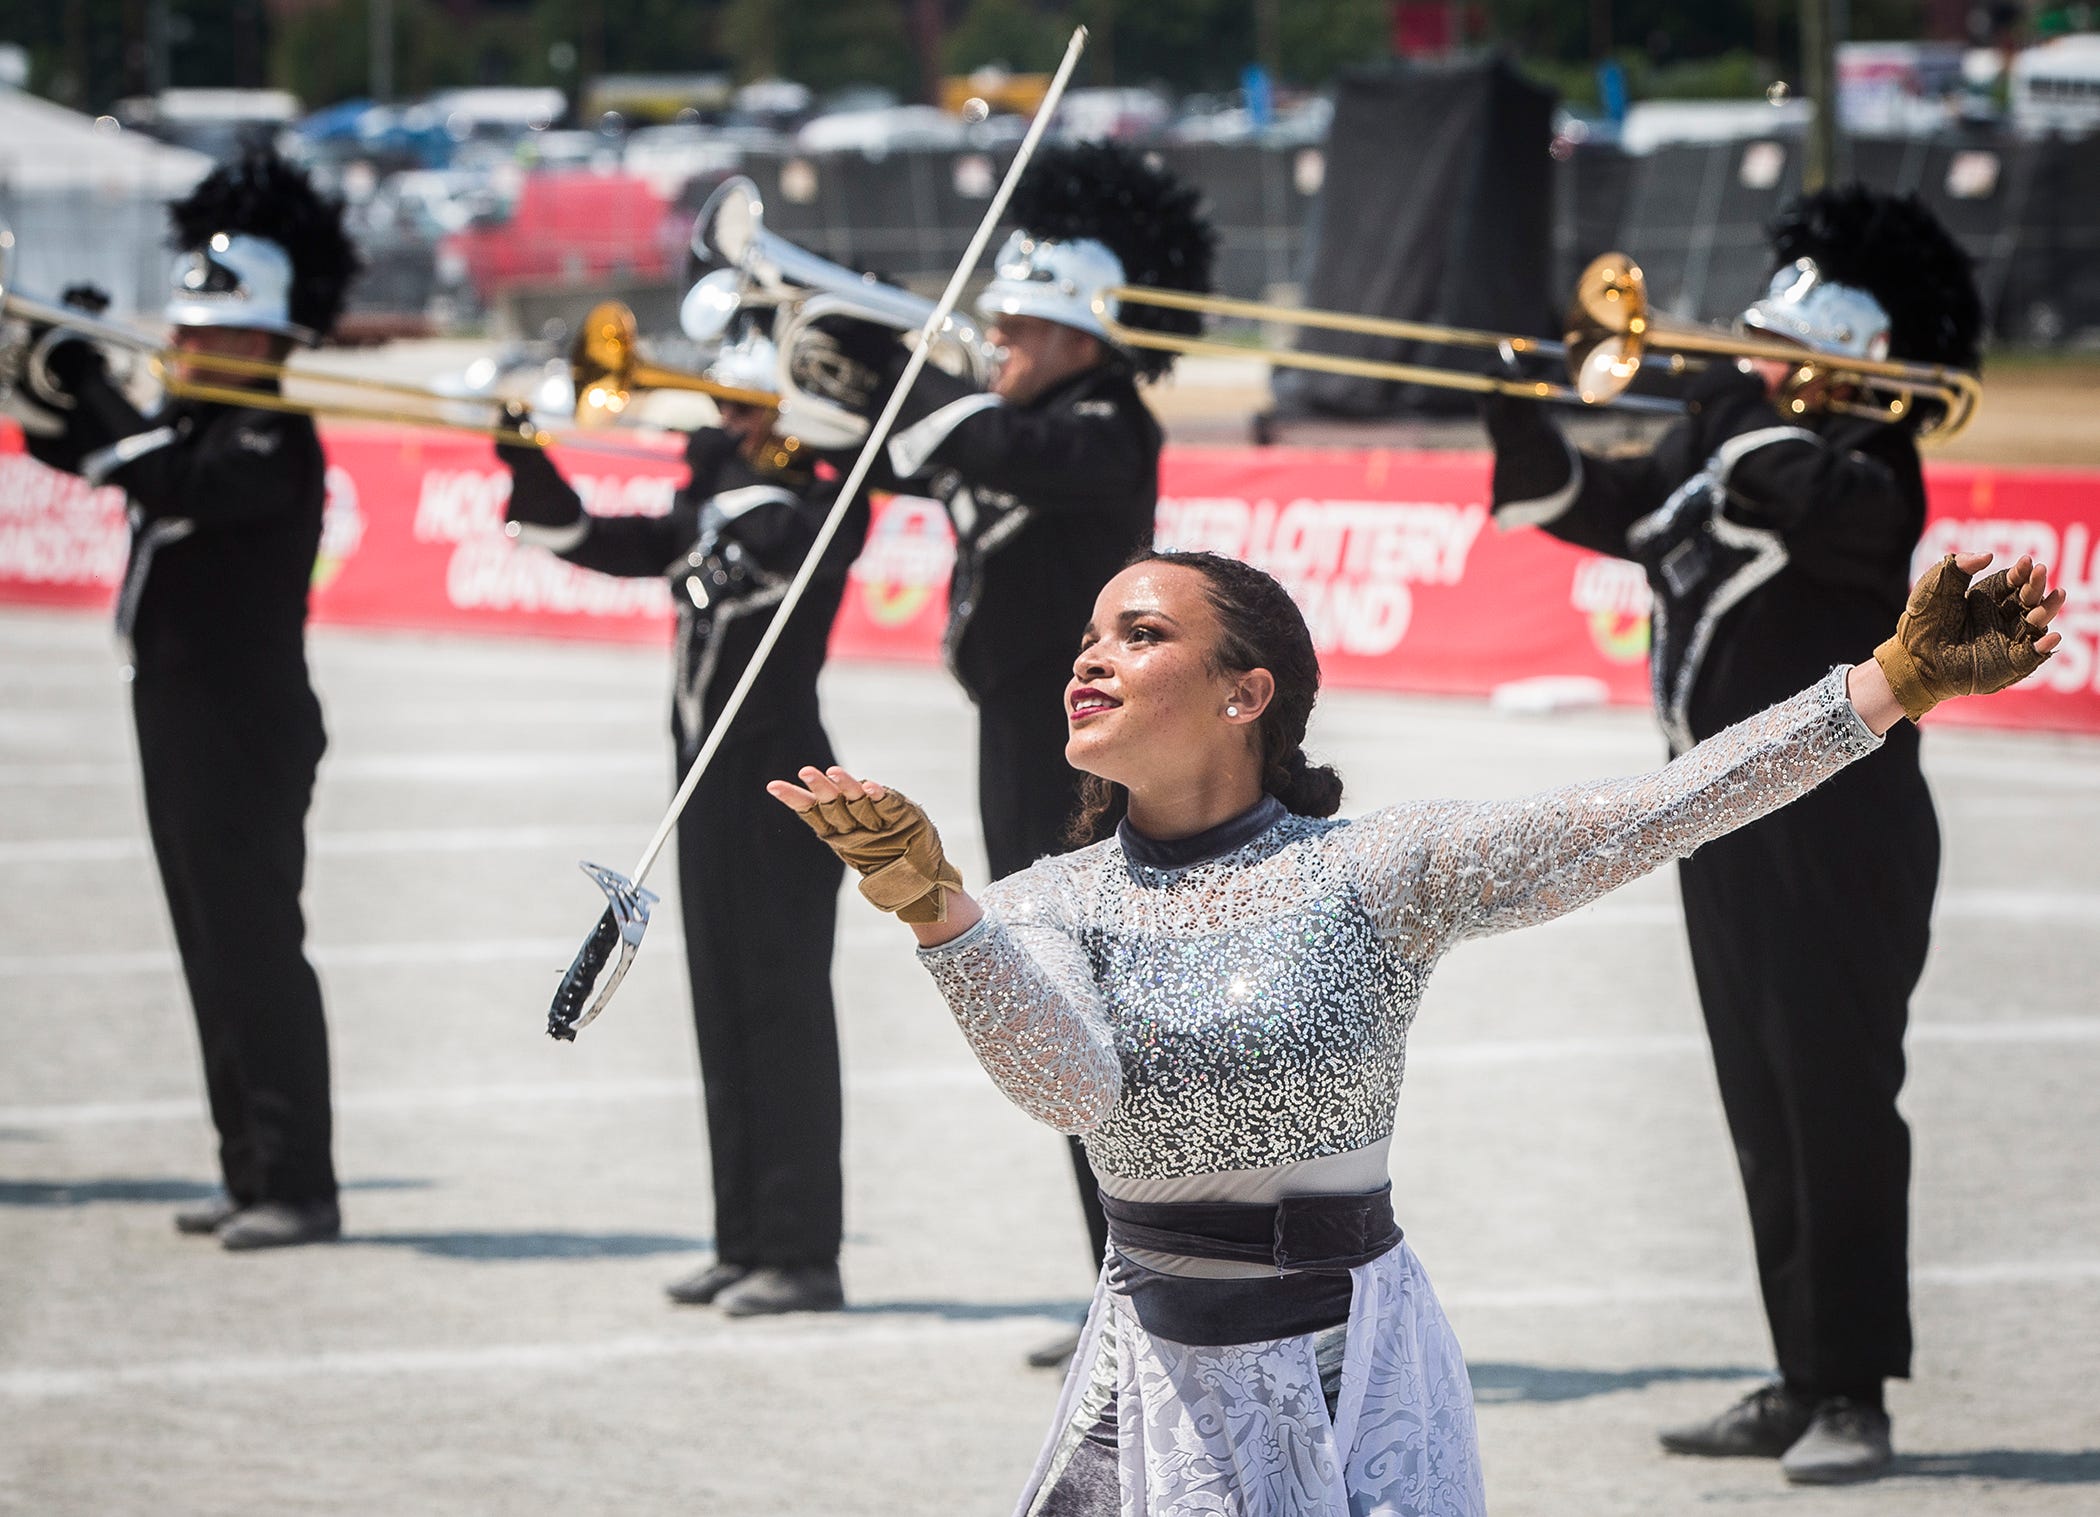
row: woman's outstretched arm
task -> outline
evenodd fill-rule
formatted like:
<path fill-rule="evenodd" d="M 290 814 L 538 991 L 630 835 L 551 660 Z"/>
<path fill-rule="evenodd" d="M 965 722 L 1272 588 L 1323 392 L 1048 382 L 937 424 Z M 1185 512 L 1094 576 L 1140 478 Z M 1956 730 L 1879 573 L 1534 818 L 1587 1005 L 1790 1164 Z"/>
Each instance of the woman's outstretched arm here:
<path fill-rule="evenodd" d="M 1120 1094 L 1120 1066 L 1086 958 L 1064 918 L 1063 901 L 1044 865 L 998 883 L 988 891 L 990 911 L 962 890 L 960 875 L 947 863 L 930 818 L 901 794 L 838 768 L 800 770 L 801 785 L 775 780 L 767 791 L 798 814 L 862 876 L 861 893 L 908 924 L 921 945 L 921 956 L 980 1062 L 1010 1101 L 1038 1120 L 1068 1134 L 1088 1131 L 1110 1115 Z"/>
<path fill-rule="evenodd" d="M 2063 603 L 2063 592 L 2048 590 L 2047 570 L 2024 560 L 1976 585 L 1969 582 L 1990 556 L 1970 555 L 1945 561 L 1921 579 L 1895 635 L 1867 663 L 1834 670 L 1814 687 L 1708 739 L 1662 769 L 1634 777 L 1573 786 L 1514 801 L 1403 806 L 1372 814 L 1344 830 L 1340 841 L 1383 929 L 1413 958 L 1428 960 L 1465 937 L 1530 925 L 1561 915 L 1788 803 L 1878 746 L 1881 735 L 1905 716 L 1920 716 L 1940 699 L 2003 688 L 2038 667 L 2060 640 L 2046 628 Z"/>

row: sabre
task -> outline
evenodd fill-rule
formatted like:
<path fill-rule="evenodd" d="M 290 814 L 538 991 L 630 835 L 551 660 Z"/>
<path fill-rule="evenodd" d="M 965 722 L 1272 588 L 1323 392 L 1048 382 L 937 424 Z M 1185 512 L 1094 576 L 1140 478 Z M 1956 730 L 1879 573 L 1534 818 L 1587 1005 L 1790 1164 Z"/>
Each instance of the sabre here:
<path fill-rule="evenodd" d="M 868 435 L 814 541 L 771 618 L 755 650 L 633 871 L 628 875 L 586 861 L 580 866 L 604 892 L 608 903 L 559 985 L 548 1013 L 548 1035 L 567 1042 L 602 1013 L 631 966 L 649 922 L 650 909 L 659 898 L 642 886 L 794 611 L 861 486 L 931 350 L 975 268 L 1055 110 L 1085 46 L 1089 32 L 1082 25 L 1073 32 L 1065 54 L 1011 164 L 943 294 L 928 317 L 898 381 Z M 598 984 L 616 950 L 618 957 L 609 974 Z"/>

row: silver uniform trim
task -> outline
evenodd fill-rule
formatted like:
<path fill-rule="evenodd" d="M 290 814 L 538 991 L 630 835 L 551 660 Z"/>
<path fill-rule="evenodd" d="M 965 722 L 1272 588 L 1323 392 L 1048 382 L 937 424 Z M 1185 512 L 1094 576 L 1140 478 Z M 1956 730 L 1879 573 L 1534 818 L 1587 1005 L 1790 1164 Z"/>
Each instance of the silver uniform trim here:
<path fill-rule="evenodd" d="M 182 435 L 172 424 L 127 436 L 84 457 L 80 467 L 81 476 L 92 486 L 104 485 L 112 473 L 138 459 L 175 443 Z"/>
<path fill-rule="evenodd" d="M 161 548 L 190 536 L 195 529 L 194 520 L 184 518 L 165 518 L 145 524 L 142 515 L 135 506 L 130 514 L 136 542 L 116 604 L 115 627 L 127 676 L 135 665 L 135 653 L 131 635 L 153 558 Z"/>
<path fill-rule="evenodd" d="M 1780 533 L 1735 522 L 1726 517 L 1723 472 L 1749 450 L 1745 448 L 1724 463 L 1718 450 L 1707 467 L 1687 480 L 1655 511 L 1640 519 L 1628 531 L 1627 542 L 1635 547 L 1661 532 L 1694 495 L 1705 495 L 1704 516 L 1722 545 L 1744 550 L 1753 555 L 1724 580 L 1703 603 L 1669 689 L 1657 688 L 1658 718 L 1674 754 L 1682 754 L 1697 744 L 1688 722 L 1689 700 L 1719 620 L 1753 591 L 1779 573 L 1790 559 Z M 1651 646 L 1659 649 L 1667 643 L 1669 594 L 1658 592 L 1653 600 Z M 1773 432 L 1799 429 L 1768 429 Z"/>
<path fill-rule="evenodd" d="M 709 497 L 702 509 L 703 519 L 715 524 L 724 524 L 734 521 L 760 506 L 778 504 L 794 508 L 801 498 L 790 490 L 778 486 L 754 485 L 722 491 Z"/>
<path fill-rule="evenodd" d="M 704 614 L 709 618 L 705 638 L 696 652 L 692 648 L 695 610 L 679 602 L 679 646 L 673 696 L 682 727 L 690 742 L 703 740 L 704 694 L 717 669 L 723 639 L 731 623 L 758 610 L 770 609 L 784 599 L 789 579 L 764 573 L 755 585 L 741 595 L 712 603 Z M 803 502 L 798 493 L 778 485 L 752 485 L 722 491 L 708 497 L 700 508 L 700 533 L 692 550 L 673 560 L 666 571 L 674 575 L 716 551 L 724 527 L 755 510 L 770 504 L 795 509 Z"/>
<path fill-rule="evenodd" d="M 585 513 L 572 523 L 562 527 L 514 521 L 504 523 L 505 534 L 520 544 L 543 549 L 559 555 L 572 551 L 582 543 L 589 534 L 591 518 Z"/>
<path fill-rule="evenodd" d="M 718 667 L 722 642 L 731 623 L 754 612 L 774 607 L 784 598 L 789 582 L 777 579 L 744 596 L 712 606 L 705 639 L 688 669 L 686 658 L 697 613 L 685 605 L 679 605 L 682 651 L 673 695 L 685 740 L 696 745 L 704 740 L 704 694 Z"/>
<path fill-rule="evenodd" d="M 989 394 L 974 394 L 951 402 L 894 435 L 888 443 L 888 456 L 892 468 L 900 477 L 909 478 L 921 472 L 939 447 L 963 421 L 983 411 L 1003 404 L 999 397 Z"/>
<path fill-rule="evenodd" d="M 1507 531 L 1522 527 L 1539 527 L 1549 524 L 1565 514 L 1579 494 L 1584 481 L 1582 454 L 1563 438 L 1562 443 L 1570 461 L 1570 477 L 1562 487 L 1547 495 L 1527 500 L 1507 502 L 1494 508 L 1491 515 L 1498 529 Z"/>
<path fill-rule="evenodd" d="M 1744 456 L 1762 447 L 1785 441 L 1793 441 L 1819 445 L 1822 439 L 1814 432 L 1795 426 L 1779 426 L 1746 433 L 1730 438 L 1718 447 L 1707 465 L 1707 470 L 1713 474 L 1718 485 L 1725 488 L 1732 469 Z"/>

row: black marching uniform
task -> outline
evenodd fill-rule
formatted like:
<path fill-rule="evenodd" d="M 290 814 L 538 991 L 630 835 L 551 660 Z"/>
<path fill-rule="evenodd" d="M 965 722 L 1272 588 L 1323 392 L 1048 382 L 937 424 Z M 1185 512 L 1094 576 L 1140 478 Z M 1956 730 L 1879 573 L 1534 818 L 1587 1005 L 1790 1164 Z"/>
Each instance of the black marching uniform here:
<path fill-rule="evenodd" d="M 1691 955 L 1749 1207 L 1764 1303 L 1782 1373 L 1795 1393 L 1879 1400 L 1882 1379 L 1908 1376 L 1912 1349 L 1907 1270 L 1909 1131 L 1898 1110 L 1909 999 L 1925 964 L 1940 852 L 1934 808 L 1919 766 L 1919 731 L 1907 721 L 1890 730 L 1881 749 L 1793 805 L 1702 849 L 1679 866 Z M 1926 505 L 1917 449 L 1908 429 L 1836 414 L 1782 419 L 1758 378 L 1723 365 L 1694 386 L 1691 412 L 1644 457 L 1606 460 L 1572 451 L 1536 407 L 1521 401 L 1490 405 L 1499 522 L 1537 525 L 1565 542 L 1642 564 L 1654 595 L 1651 666 L 1656 705 L 1674 754 L 1773 703 L 1878 644 L 1904 607 Z"/>
<path fill-rule="evenodd" d="M 308 591 L 323 523 L 326 466 L 309 417 L 177 401 L 149 419 L 138 413 L 84 346 L 72 344 L 69 380 L 74 401 L 59 435 L 29 438 L 30 452 L 46 463 L 125 490 L 133 536 L 115 619 L 129 654 L 131 691 L 148 824 L 198 1032 L 226 1192 L 235 1205 L 334 1203 L 338 1190 L 332 1159 L 328 1043 L 318 980 L 303 951 L 304 824 L 326 735 L 304 657 Z"/>
<path fill-rule="evenodd" d="M 1084 143 L 1044 148 L 1023 175 L 1008 206 L 1016 227 L 992 261 L 994 275 L 975 302 L 989 333 L 1016 317 L 1090 335 L 1101 345 L 1100 361 L 1021 403 L 1010 403 L 932 366 L 919 373 L 879 458 L 878 486 L 931 495 L 944 504 L 956 539 L 944 659 L 979 710 L 979 807 L 991 876 L 999 879 L 1069 847 L 1082 779 L 1063 759 L 1069 729 L 1063 696 L 1095 598 L 1135 552 L 1152 545 L 1162 434 L 1136 387 L 1169 371 L 1172 353 L 1142 346 L 1119 348 L 1101 319 L 1103 310 L 1129 326 L 1192 334 L 1201 330 L 1200 315 L 1148 305 L 1120 309 L 1112 291 L 1124 284 L 1198 292 L 1210 289 L 1216 241 L 1194 188 L 1124 144 Z M 866 418 L 878 411 L 906 366 L 894 330 L 827 316 L 784 357 L 803 388 Z M 1081 1142 L 1069 1146 L 1096 1265 L 1106 1255 L 1108 1226 Z"/>
<path fill-rule="evenodd" d="M 834 762 L 819 710 L 817 684 L 849 566 L 866 538 L 865 497 L 850 511 L 678 825 L 680 890 L 713 1177 L 716 1252 L 720 1263 L 755 1268 L 835 1264 L 841 1247 L 842 1211 L 840 1064 L 830 972 L 841 865 L 835 855 L 762 787 L 805 764 Z M 591 517 L 543 451 L 516 446 L 500 450 L 515 474 L 510 517 L 533 524 L 575 523 L 583 535 L 556 551 L 580 567 L 622 577 L 670 576 L 677 617 L 672 731 L 680 778 L 698 754 L 835 498 L 835 490 L 801 472 L 762 472 L 741 456 L 730 434 L 709 428 L 691 433 L 687 453 L 691 476 L 665 517 Z"/>
<path fill-rule="evenodd" d="M 894 485 L 936 497 L 947 510 L 957 540 L 943 648 L 946 664 L 978 708 L 979 811 L 991 875 L 999 879 L 1066 848 L 1082 776 L 1063 759 L 1068 727 L 1064 697 L 1081 636 L 1101 587 L 1152 540 L 1162 435 L 1124 363 L 1113 358 L 1059 384 L 1026 406 L 1009 405 L 935 369 L 920 373 L 885 452 Z M 1106 1253 L 1107 1228 L 1083 1145 L 1073 1137 L 1070 1150 L 1095 1259 Z"/>

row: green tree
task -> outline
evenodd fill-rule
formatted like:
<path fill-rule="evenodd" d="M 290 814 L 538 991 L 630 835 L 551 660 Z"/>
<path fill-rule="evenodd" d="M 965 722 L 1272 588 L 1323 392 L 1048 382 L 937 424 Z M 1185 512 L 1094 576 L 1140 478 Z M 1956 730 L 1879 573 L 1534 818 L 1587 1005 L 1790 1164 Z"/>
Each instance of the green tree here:
<path fill-rule="evenodd" d="M 1045 71 L 1056 67 L 1069 35 L 1069 21 L 1021 0 L 970 0 L 960 20 L 948 34 L 943 47 L 943 66 L 951 73 L 964 73 L 988 65 L 1003 65 L 1017 72 Z"/>
<path fill-rule="evenodd" d="M 1077 15 L 1094 29 L 1095 45 L 1103 50 L 1107 70 L 1118 84 L 1161 83 L 1177 90 L 1228 90 L 1237 86 L 1241 70 L 1255 58 L 1254 4 L 1249 0 L 1142 0 L 1141 4 L 1120 0 L 1081 0 Z M 1286 11 L 1297 0 L 1281 0 Z"/>
<path fill-rule="evenodd" d="M 730 0 L 721 21 L 721 45 L 742 79 L 776 76 L 795 79 L 822 93 L 857 84 L 877 85 L 910 99 L 918 92 L 918 72 L 903 3 L 898 0 Z"/>
<path fill-rule="evenodd" d="M 1391 55 L 1390 7 L 1386 0 L 1278 0 L 1279 26 L 1279 71 L 1288 83 L 1317 88 L 1324 85 L 1343 67 L 1375 62 Z"/>

